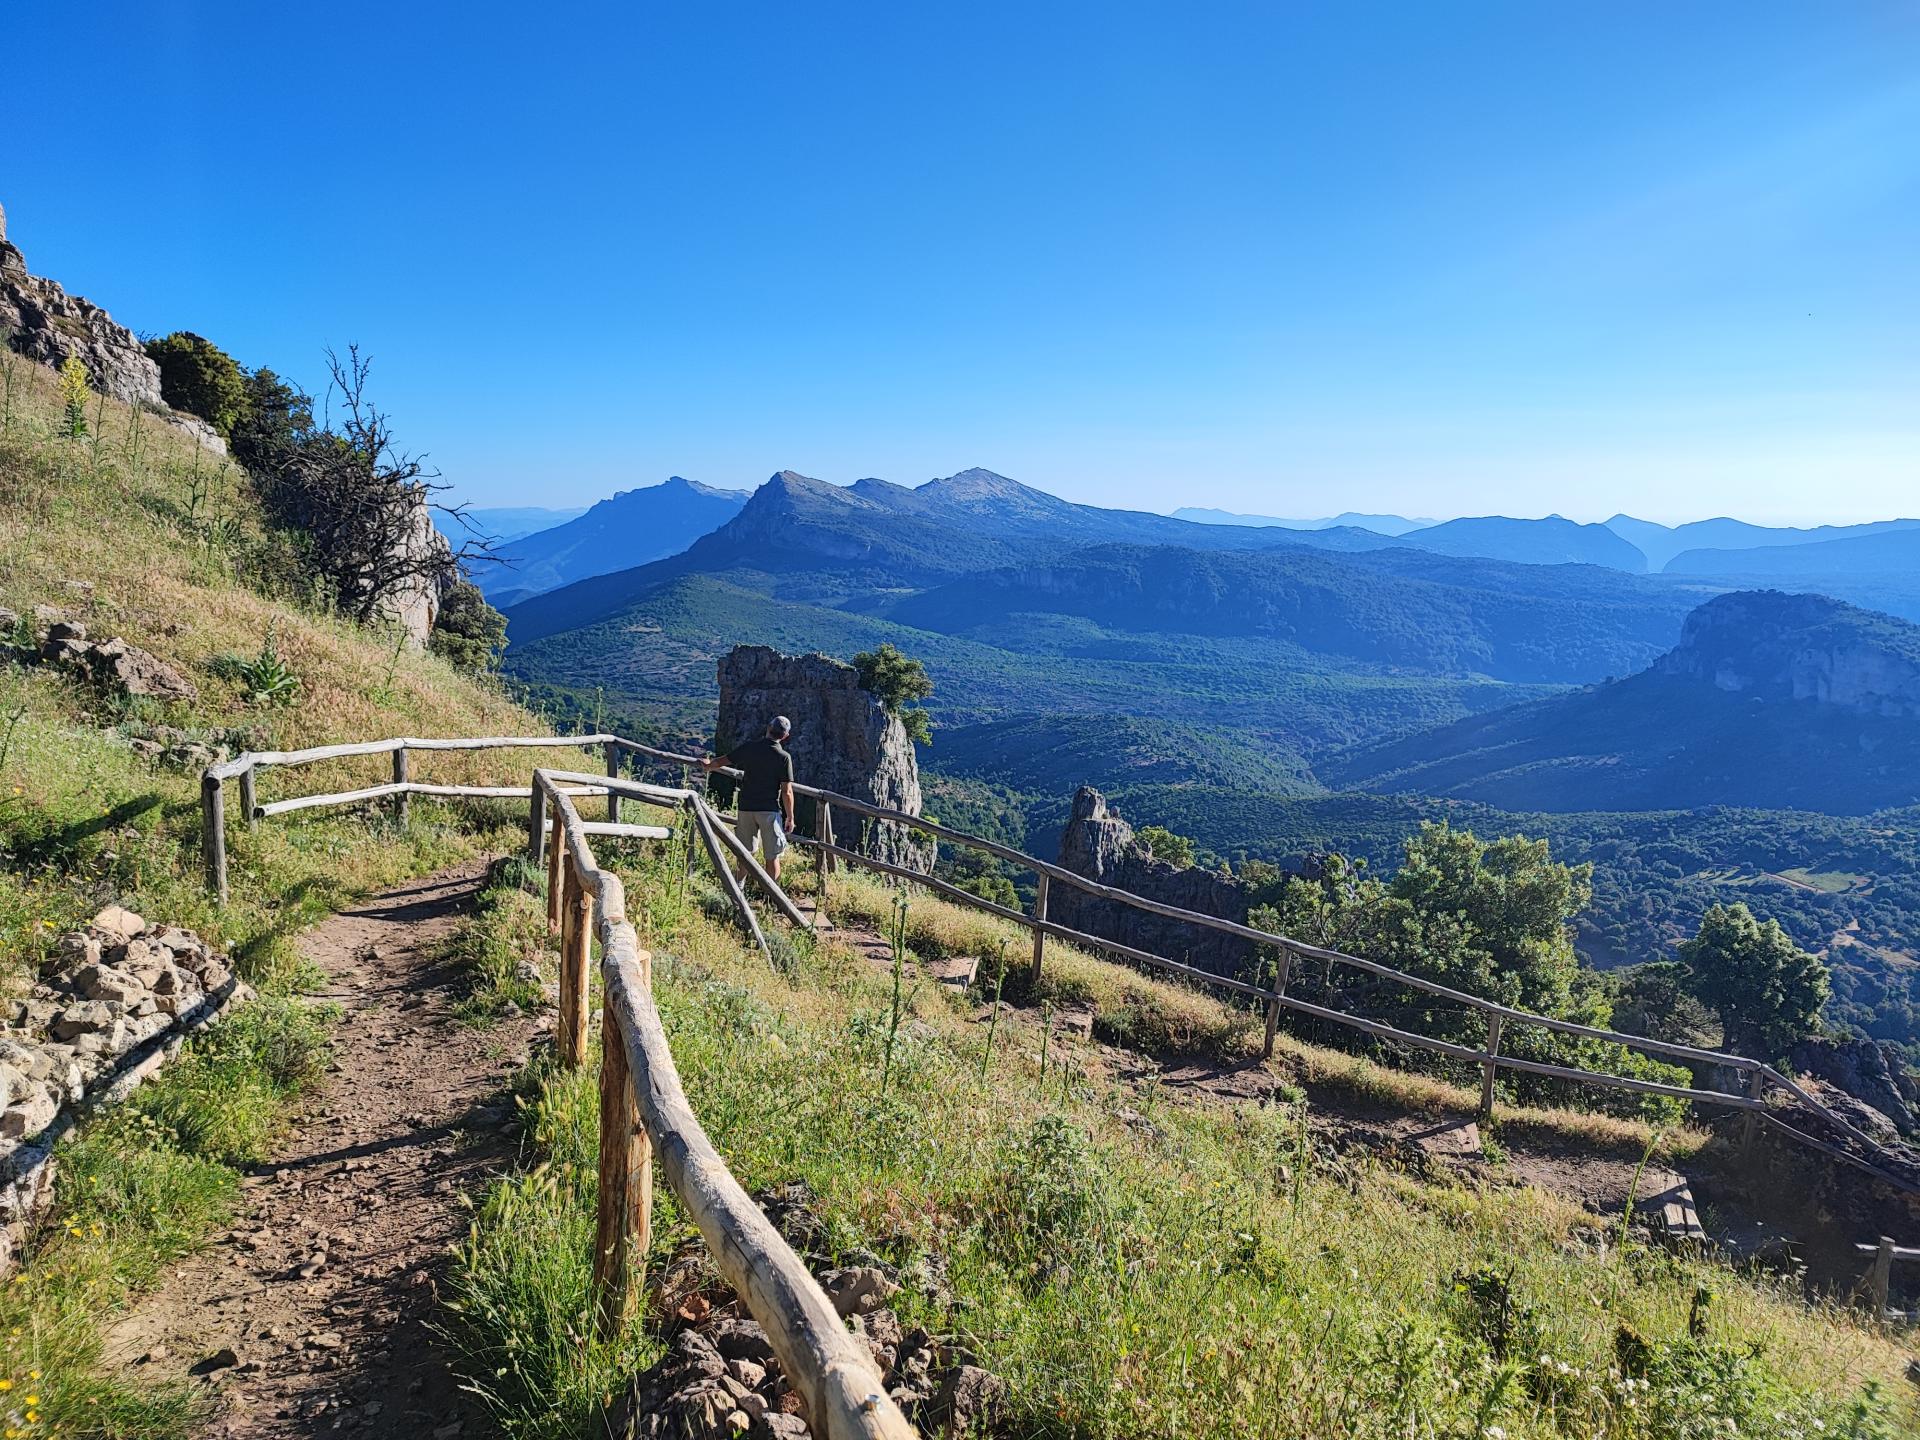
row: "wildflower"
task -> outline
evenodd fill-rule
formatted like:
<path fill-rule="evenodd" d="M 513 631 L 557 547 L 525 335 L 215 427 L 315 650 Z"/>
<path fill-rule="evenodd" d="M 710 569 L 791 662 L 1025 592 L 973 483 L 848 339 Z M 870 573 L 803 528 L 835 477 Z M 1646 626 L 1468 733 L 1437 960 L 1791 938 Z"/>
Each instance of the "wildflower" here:
<path fill-rule="evenodd" d="M 0 1392 L 10 1391 L 13 1387 L 14 1382 L 9 1378 L 0 1377 Z"/>
<path fill-rule="evenodd" d="M 1490 1424 L 1485 1427 L 1482 1433 L 1486 1440 L 1505 1440 L 1506 1433 L 1502 1427 Z"/>

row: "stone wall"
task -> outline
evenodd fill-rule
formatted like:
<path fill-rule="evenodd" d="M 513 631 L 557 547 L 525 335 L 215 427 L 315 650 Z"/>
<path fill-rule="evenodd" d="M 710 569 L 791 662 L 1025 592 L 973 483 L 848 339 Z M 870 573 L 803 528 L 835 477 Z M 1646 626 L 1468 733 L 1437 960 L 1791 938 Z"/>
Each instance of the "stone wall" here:
<path fill-rule="evenodd" d="M 1160 902 L 1244 923 L 1249 905 L 1245 893 L 1236 882 L 1199 867 L 1178 868 L 1157 860 L 1136 840 L 1132 826 L 1115 811 L 1098 791 L 1083 785 L 1076 794 L 1068 822 L 1063 829 L 1058 863 L 1077 874 Z M 1096 898 L 1069 885 L 1054 883 L 1049 892 L 1049 917 L 1066 926 L 1220 974 L 1244 978 L 1255 954 L 1250 943 L 1197 925 Z"/>
<path fill-rule="evenodd" d="M 102 910 L 86 928 L 59 937 L 53 961 L 26 995 L 7 1003 L 0 1026 L 0 1271 L 10 1267 L 36 1216 L 52 1196 L 54 1144 L 88 1106 L 124 1097 L 178 1048 L 186 1034 L 252 994 L 233 974 L 226 958 L 189 930 L 149 925 L 142 917 L 117 906 Z"/>
<path fill-rule="evenodd" d="M 820 654 L 790 657 L 766 646 L 738 646 L 719 662 L 718 741 L 721 749 L 761 736 L 773 715 L 787 715 L 794 727 L 786 746 L 794 758 L 796 781 L 914 815 L 922 813 L 922 798 L 914 749 L 899 719 L 889 716 L 874 696 L 860 688 L 854 667 Z M 897 825 L 865 823 L 849 813 L 834 816 L 837 843 L 925 873 L 932 869 L 932 844 Z M 799 819 L 807 827 L 812 807 L 801 804 Z"/>

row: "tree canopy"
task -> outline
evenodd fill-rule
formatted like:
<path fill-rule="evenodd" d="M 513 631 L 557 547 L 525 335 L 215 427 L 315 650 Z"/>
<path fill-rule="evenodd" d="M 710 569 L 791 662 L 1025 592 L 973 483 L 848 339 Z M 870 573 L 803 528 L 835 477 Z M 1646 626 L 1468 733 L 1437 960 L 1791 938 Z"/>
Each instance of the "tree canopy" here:
<path fill-rule="evenodd" d="M 874 695 L 887 713 L 901 720 L 910 739 L 920 744 L 932 744 L 931 720 L 926 711 L 913 703 L 928 698 L 933 692 L 933 684 L 921 662 L 907 656 L 891 643 L 883 643 L 875 650 L 856 654 L 852 659 L 861 687 Z"/>
<path fill-rule="evenodd" d="M 207 339 L 190 331 L 179 331 L 148 342 L 144 348 L 160 369 L 161 395 L 168 405 L 204 419 L 224 436 L 230 435 L 249 407 L 248 389 L 240 367 L 229 354 Z"/>
<path fill-rule="evenodd" d="M 1827 966 L 1817 957 L 1800 950 L 1775 920 L 1758 921 L 1745 904 L 1714 905 L 1704 915 L 1696 936 L 1678 947 L 1692 994 L 1719 1014 L 1729 1047 L 1766 1060 L 1778 1059 L 1799 1040 L 1817 1031 L 1819 1012 L 1831 990 Z"/>

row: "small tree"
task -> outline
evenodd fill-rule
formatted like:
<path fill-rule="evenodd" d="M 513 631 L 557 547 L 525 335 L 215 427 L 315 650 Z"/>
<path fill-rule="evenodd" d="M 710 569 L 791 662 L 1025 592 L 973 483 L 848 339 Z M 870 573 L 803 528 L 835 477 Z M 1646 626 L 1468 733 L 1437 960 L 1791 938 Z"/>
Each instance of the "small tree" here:
<path fill-rule="evenodd" d="M 1197 859 L 1195 843 L 1189 838 L 1179 835 L 1162 826 L 1148 824 L 1135 832 L 1135 838 L 1148 852 L 1153 859 L 1183 869 L 1193 866 Z"/>
<path fill-rule="evenodd" d="M 311 397 L 263 366 L 243 374 L 244 405 L 229 434 L 229 449 L 235 461 L 254 476 L 272 476 L 285 468 L 314 434 Z"/>
<path fill-rule="evenodd" d="M 932 744 L 931 720 L 927 712 L 911 703 L 925 699 L 933 693 L 933 685 L 921 662 L 906 656 L 890 643 L 883 643 L 877 650 L 855 654 L 852 662 L 857 672 L 860 686 L 878 699 L 887 713 L 901 720 L 909 738 L 920 745 Z"/>
<path fill-rule="evenodd" d="M 445 488 L 420 457 L 398 450 L 389 417 L 374 406 L 365 391 L 371 361 L 351 346 L 345 360 L 329 351 L 329 401 L 340 406 L 344 414 L 301 439 L 288 460 L 253 477 L 270 519 L 303 537 L 303 563 L 341 612 L 364 624 L 384 617 L 396 602 L 426 586 L 437 586 L 464 563 L 489 553 L 486 543 L 471 538 L 456 550 L 433 527 L 432 510 L 458 516 L 462 507 L 438 506 L 432 496 Z"/>
<path fill-rule="evenodd" d="M 145 351 L 160 369 L 162 399 L 173 408 L 198 416 L 227 437 L 248 407 L 248 391 L 243 372 L 233 358 L 209 340 L 186 330 L 146 342 Z"/>
<path fill-rule="evenodd" d="M 489 671 L 496 667 L 506 642 L 506 619 L 486 601 L 478 588 L 464 579 L 454 583 L 445 593 L 429 639 L 429 648 L 460 668 L 476 672 Z"/>
<path fill-rule="evenodd" d="M 1678 947 L 1688 971 L 1690 992 L 1719 1014 L 1728 1044 L 1737 1050 L 1752 1050 L 1758 1059 L 1778 1059 L 1800 1039 L 1817 1032 L 1819 1011 L 1830 993 L 1829 972 L 1820 958 L 1799 950 L 1775 920 L 1759 921 L 1744 904 L 1712 907 L 1704 914 L 1697 936 Z"/>
<path fill-rule="evenodd" d="M 70 439 L 84 439 L 88 433 L 87 408 L 92 397 L 86 367 L 77 355 L 69 355 L 59 368 L 59 386 L 63 409 L 63 434 Z"/>

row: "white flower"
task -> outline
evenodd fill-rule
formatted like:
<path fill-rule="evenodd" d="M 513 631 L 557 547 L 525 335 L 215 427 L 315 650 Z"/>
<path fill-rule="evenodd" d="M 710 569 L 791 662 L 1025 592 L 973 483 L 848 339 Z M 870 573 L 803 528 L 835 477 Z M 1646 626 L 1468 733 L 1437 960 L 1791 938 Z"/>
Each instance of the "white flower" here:
<path fill-rule="evenodd" d="M 1502 1427 L 1490 1424 L 1485 1427 L 1482 1433 L 1486 1440 L 1505 1440 L 1506 1433 Z"/>

